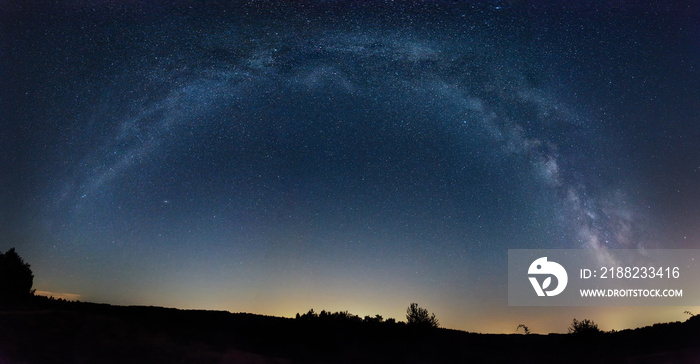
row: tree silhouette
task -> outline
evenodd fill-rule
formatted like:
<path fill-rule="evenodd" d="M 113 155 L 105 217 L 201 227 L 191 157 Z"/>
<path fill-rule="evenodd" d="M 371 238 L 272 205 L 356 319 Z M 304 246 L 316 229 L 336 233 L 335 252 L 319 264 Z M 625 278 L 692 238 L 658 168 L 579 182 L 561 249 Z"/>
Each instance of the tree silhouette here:
<path fill-rule="evenodd" d="M 586 319 L 580 321 L 574 318 L 572 324 L 568 329 L 568 332 L 574 334 L 581 334 L 588 335 L 600 333 L 602 331 L 598 327 L 592 320 Z"/>
<path fill-rule="evenodd" d="M 0 304 L 9 303 L 16 303 L 25 299 L 32 295 L 33 275 L 29 264 L 25 263 L 21 257 L 16 252 L 13 247 L 4 254 L 0 253 Z"/>
<path fill-rule="evenodd" d="M 417 303 L 411 303 L 407 309 L 406 312 L 407 323 L 410 325 L 422 326 L 431 327 L 438 327 L 439 323 L 434 314 L 435 313 L 429 314 L 427 309 L 419 307 Z"/>

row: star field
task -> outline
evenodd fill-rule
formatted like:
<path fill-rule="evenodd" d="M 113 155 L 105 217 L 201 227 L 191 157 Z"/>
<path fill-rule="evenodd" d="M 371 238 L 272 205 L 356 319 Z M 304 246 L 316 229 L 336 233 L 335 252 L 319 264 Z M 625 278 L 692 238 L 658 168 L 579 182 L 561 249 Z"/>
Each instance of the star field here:
<path fill-rule="evenodd" d="M 152 2 L 132 5 L 75 3 L 63 6 L 14 4 L 3 11 L 0 44 L 2 99 L 0 250 L 15 246 L 34 268 L 36 289 L 77 294 L 83 299 L 102 302 L 232 310 L 288 316 L 314 308 L 400 318 L 408 302 L 419 302 L 435 312 L 447 327 L 478 331 L 509 331 L 521 316 L 540 318 L 545 311 L 508 308 L 505 294 L 507 248 L 586 248 L 598 251 L 602 260 L 608 248 L 697 248 L 700 211 L 700 127 L 700 88 L 697 8 L 690 5 L 565 5 L 546 7 L 529 4 L 420 2 L 406 4 L 341 2 L 257 3 L 178 7 Z M 542 327 L 563 331 L 570 312 L 563 309 L 561 327 L 543 319 Z"/>

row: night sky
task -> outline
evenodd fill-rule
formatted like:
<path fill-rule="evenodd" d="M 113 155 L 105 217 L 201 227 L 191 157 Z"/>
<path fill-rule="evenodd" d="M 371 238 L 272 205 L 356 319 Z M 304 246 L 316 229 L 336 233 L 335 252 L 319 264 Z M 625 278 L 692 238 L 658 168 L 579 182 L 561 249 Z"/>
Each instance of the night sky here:
<path fill-rule="evenodd" d="M 507 306 L 507 250 L 531 248 L 700 248 L 700 10 L 694 0 L 642 5 L 640 1 L 558 2 L 555 7 L 527 1 L 477 2 L 418 1 L 410 3 L 343 1 L 257 2 L 177 6 L 155 1 L 68 1 L 63 3 L 12 1 L 2 3 L 0 22 L 0 251 L 14 247 L 32 266 L 37 291 L 96 302 L 226 310 L 292 317 L 311 308 L 404 319 L 405 308 L 413 301 L 435 313 L 444 327 L 483 332 L 513 332 L 519 322 L 536 332 L 565 332 L 573 317 L 594 319 L 604 330 L 686 319 L 685 307 L 609 308 L 528 308 Z"/>

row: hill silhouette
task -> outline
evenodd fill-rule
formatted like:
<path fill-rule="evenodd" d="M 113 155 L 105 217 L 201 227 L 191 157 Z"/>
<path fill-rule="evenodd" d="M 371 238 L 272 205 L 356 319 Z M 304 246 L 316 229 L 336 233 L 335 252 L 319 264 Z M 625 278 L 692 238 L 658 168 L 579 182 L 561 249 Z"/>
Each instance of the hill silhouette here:
<path fill-rule="evenodd" d="M 541 335 L 501 334 L 480 334 L 379 320 L 375 318 L 361 319 L 353 315 L 301 315 L 296 319 L 220 311 L 184 310 L 158 307 L 124 306 L 55 300 L 36 296 L 31 304 L 24 308 L 0 311 L 0 363 L 174 363 L 351 363 L 355 362 L 372 363 L 401 362 L 413 363 L 486 362 L 552 363 L 559 362 L 587 363 L 596 362 L 654 363 L 658 362 L 695 363 L 700 359 L 700 316 L 690 317 L 687 321 L 661 324 L 630 330 L 592 335 L 558 334 Z"/>
<path fill-rule="evenodd" d="M 650 327 L 607 333 L 603 332 L 590 320 L 574 320 L 569 334 L 531 335 L 526 325 L 518 325 L 527 334 L 479 334 L 440 328 L 436 316 L 412 302 L 406 310 L 407 323 L 377 316 L 361 318 L 346 311 L 317 313 L 312 309 L 294 319 L 223 311 L 185 310 L 171 308 L 98 304 L 36 296 L 32 290 L 33 275 L 30 267 L 12 248 L 0 257 L 0 363 L 312 363 L 384 363 L 388 362 L 419 363 L 483 362 L 498 363 L 613 363 L 654 363 L 659 362 L 700 363 L 700 316 L 691 315 L 687 321 L 654 325 Z"/>

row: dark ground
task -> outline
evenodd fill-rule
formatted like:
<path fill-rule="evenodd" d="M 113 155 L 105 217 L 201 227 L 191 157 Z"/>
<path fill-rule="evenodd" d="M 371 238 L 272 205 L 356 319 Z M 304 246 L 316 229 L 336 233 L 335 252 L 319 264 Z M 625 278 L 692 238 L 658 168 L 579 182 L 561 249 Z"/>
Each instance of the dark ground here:
<path fill-rule="evenodd" d="M 34 305 L 0 310 L 0 363 L 303 363 L 379 363 L 394 362 L 417 363 L 468 362 L 536 363 L 559 362 L 592 363 L 610 362 L 623 363 L 700 363 L 700 315 L 683 322 L 660 324 L 639 329 L 593 335 L 509 335 L 477 334 L 445 329 L 414 328 L 403 324 L 353 321 L 291 319 L 229 312 L 181 310 L 152 307 L 127 307 L 85 303 L 46 301 Z"/>

